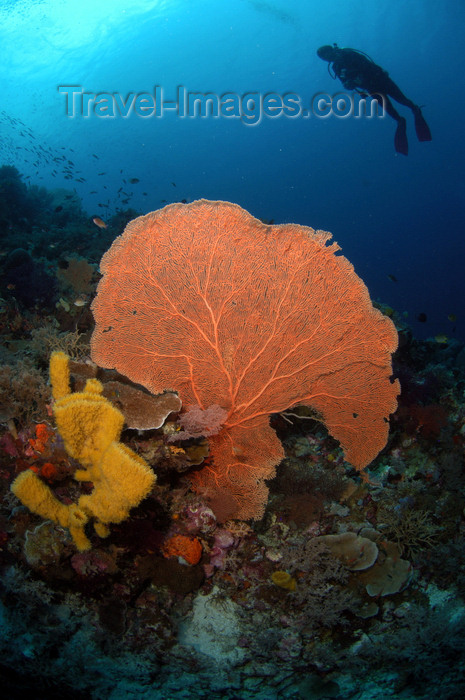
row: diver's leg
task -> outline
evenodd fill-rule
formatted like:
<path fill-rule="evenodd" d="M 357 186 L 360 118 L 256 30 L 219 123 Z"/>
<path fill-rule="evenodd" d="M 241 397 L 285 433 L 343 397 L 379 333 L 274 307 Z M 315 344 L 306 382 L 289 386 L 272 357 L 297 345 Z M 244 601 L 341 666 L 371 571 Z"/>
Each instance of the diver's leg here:
<path fill-rule="evenodd" d="M 410 100 L 406 97 L 400 89 L 394 82 L 391 78 L 387 78 L 383 86 L 383 93 L 387 94 L 399 103 L 413 110 L 418 107 Z"/>
<path fill-rule="evenodd" d="M 386 82 L 385 90 L 387 94 L 401 104 L 409 107 L 412 111 L 414 116 L 415 128 L 418 140 L 421 141 L 431 141 L 432 139 L 430 130 L 422 114 L 420 107 L 407 98 L 393 81 L 389 78 Z"/>
<path fill-rule="evenodd" d="M 408 143 L 406 131 L 406 119 L 400 115 L 394 107 L 386 94 L 372 93 L 371 95 L 383 108 L 386 113 L 397 121 L 397 127 L 395 135 L 395 151 L 404 155 L 408 155 Z"/>

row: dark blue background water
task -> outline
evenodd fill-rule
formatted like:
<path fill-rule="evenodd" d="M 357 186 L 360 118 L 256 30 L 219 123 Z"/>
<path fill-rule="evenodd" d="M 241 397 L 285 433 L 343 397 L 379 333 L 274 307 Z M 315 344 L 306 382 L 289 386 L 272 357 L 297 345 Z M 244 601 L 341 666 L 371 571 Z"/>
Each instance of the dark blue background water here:
<path fill-rule="evenodd" d="M 157 1 L 27 0 L 0 3 L 0 46 L 2 71 L 0 164 L 14 164 L 32 182 L 51 188 L 75 187 L 90 215 L 112 213 L 121 203 L 121 187 L 130 194 L 128 205 L 143 213 L 163 206 L 163 200 L 207 198 L 235 201 L 259 217 L 329 229 L 370 289 L 371 296 L 407 313 L 417 336 L 424 337 L 442 333 L 465 339 L 464 210 L 465 189 L 463 133 L 465 112 L 463 35 L 465 24 L 464 0 L 326 0 L 183 0 Z M 408 119 L 409 157 L 394 154 L 394 122 L 389 119 L 266 118 L 253 127 L 238 119 L 180 118 L 173 112 L 161 118 L 66 117 L 64 96 L 57 91 L 59 85 L 79 85 L 87 92 L 152 92 L 155 85 L 163 86 L 166 98 L 174 98 L 178 84 L 190 91 L 226 93 L 297 93 L 307 105 L 315 93 L 340 90 L 315 52 L 320 45 L 334 42 L 362 50 L 386 69 L 412 101 L 422 105 L 433 134 L 432 143 L 417 143 L 409 110 L 399 108 Z M 86 181 L 66 180 L 50 158 L 50 153 L 67 154 Z M 427 324 L 414 321 L 420 311 L 428 314 Z M 128 190 L 122 179 L 139 178 Z M 448 314 L 456 314 L 457 322 L 448 321 Z"/>

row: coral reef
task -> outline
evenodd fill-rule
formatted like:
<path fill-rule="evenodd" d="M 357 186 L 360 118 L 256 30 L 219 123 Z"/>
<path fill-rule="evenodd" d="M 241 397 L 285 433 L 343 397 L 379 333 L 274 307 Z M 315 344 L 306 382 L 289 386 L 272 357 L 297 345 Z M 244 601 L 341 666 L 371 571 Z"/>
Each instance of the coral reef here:
<path fill-rule="evenodd" d="M 4 202 L 4 223 L 11 227 L 0 268 L 11 251 L 21 247 L 57 281 L 58 305 L 22 305 L 11 288 L 0 305 L 1 366 L 0 373 L 0 659 L 4 697 L 86 700 L 150 699 L 300 700 L 331 697 L 345 699 L 398 697 L 449 700 L 462 696 L 465 683 L 465 481 L 465 348 L 458 342 L 416 341 L 402 316 L 380 305 L 395 324 L 401 339 L 392 367 L 402 386 L 398 409 L 391 418 L 388 443 L 366 470 L 366 479 L 344 459 L 343 450 L 312 409 L 298 405 L 273 415 L 270 423 L 284 455 L 269 486 L 269 497 L 261 520 L 228 519 L 236 504 L 220 490 L 193 489 L 193 472 L 215 474 L 214 441 L 223 429 L 224 415 L 210 402 L 205 412 L 197 399 L 179 416 L 180 400 L 176 393 L 153 396 L 121 375 L 95 366 L 88 357 L 93 321 L 89 308 L 97 280 L 90 274 L 99 256 L 130 218 L 123 211 L 106 230 L 93 237 L 69 192 L 44 196 L 21 184 L 18 173 L 1 171 L 17 201 L 29 202 L 25 220 Z M 131 466 L 145 464 L 157 478 L 144 499 L 108 524 L 96 504 L 116 508 L 127 456 Z M 24 506 L 10 488 L 18 480 L 31 487 L 37 513 Z M 93 546 L 78 552 L 69 529 L 71 513 L 83 515 L 77 529 Z M 74 356 L 52 365 L 52 385 L 48 383 L 48 363 L 53 350 Z M 71 202 L 58 227 L 49 210 Z M 63 251 L 50 247 L 59 230 Z M 82 292 L 86 297 L 81 307 L 73 303 Z M 103 468 L 95 474 L 95 461 Z"/>

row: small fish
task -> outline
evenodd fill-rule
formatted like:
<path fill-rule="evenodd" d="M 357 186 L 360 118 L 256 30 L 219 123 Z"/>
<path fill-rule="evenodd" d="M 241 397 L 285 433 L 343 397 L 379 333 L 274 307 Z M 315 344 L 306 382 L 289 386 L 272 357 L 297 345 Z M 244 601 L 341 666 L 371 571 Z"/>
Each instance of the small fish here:
<path fill-rule="evenodd" d="M 77 307 L 82 307 L 86 305 L 87 301 L 87 297 L 84 295 L 79 295 L 74 301 L 74 305 Z"/>
<path fill-rule="evenodd" d="M 94 158 L 99 159 L 99 158 L 96 154 L 92 154 Z"/>
<path fill-rule="evenodd" d="M 136 184 L 140 182 L 140 180 L 139 179 L 134 177 L 129 180 L 130 184 Z"/>
<path fill-rule="evenodd" d="M 426 313 L 422 312 L 418 314 L 417 317 L 416 317 L 419 322 L 425 322 L 427 321 L 427 317 Z"/>
<path fill-rule="evenodd" d="M 449 321 L 454 322 L 458 319 L 457 318 L 455 314 L 449 314 L 447 317 Z"/>
<path fill-rule="evenodd" d="M 97 191 L 94 190 L 89 193 L 91 194 L 97 194 Z"/>
<path fill-rule="evenodd" d="M 53 210 L 57 213 L 62 211 L 64 206 L 60 205 L 58 206 Z"/>
<path fill-rule="evenodd" d="M 107 224 L 99 217 L 97 216 L 92 219 L 92 220 L 94 224 L 100 228 L 105 229 L 107 228 Z"/>
<path fill-rule="evenodd" d="M 171 182 L 172 186 L 176 187 L 176 183 L 175 182 Z"/>
<path fill-rule="evenodd" d="M 142 196 L 148 196 L 148 193 L 146 192 L 141 193 L 144 195 Z"/>
<path fill-rule="evenodd" d="M 440 344 L 447 344 L 449 341 L 449 339 L 447 335 L 443 334 L 439 334 L 434 337 L 434 339 L 435 341 Z"/>
<path fill-rule="evenodd" d="M 387 276 L 389 280 L 393 282 L 397 282 L 398 280 L 394 275 L 390 274 L 387 275 Z"/>
<path fill-rule="evenodd" d="M 102 176 L 106 175 L 106 172 L 105 172 L 98 173 L 98 176 Z"/>

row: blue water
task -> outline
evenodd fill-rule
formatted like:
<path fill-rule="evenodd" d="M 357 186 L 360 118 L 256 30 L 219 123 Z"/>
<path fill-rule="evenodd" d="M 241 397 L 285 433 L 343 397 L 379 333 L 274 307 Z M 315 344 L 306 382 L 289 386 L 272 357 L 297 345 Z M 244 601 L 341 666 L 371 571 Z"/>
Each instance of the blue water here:
<path fill-rule="evenodd" d="M 121 0 L 12 0 L 0 2 L 0 42 L 2 77 L 0 164 L 14 164 L 29 182 L 52 188 L 74 186 L 89 214 L 108 215 L 123 207 L 120 187 L 127 193 L 127 204 L 143 214 L 173 200 L 205 198 L 235 201 L 258 217 L 330 230 L 369 288 L 371 296 L 405 313 L 419 338 L 442 333 L 465 340 L 464 216 L 463 119 L 465 113 L 463 29 L 465 22 L 464 0 L 326 0 L 182 0 L 129 2 Z M 396 155 L 393 144 L 394 122 L 388 119 L 266 117 L 253 126 L 239 118 L 182 118 L 174 110 L 158 117 L 127 116 L 66 116 L 65 96 L 58 86 L 75 85 L 90 93 L 152 93 L 160 85 L 166 100 L 175 98 L 177 85 L 191 92 L 297 94 L 307 106 L 316 93 L 333 93 L 342 87 L 329 76 L 326 64 L 316 56 L 317 47 L 334 42 L 364 51 L 388 71 L 408 97 L 421 106 L 433 134 L 432 143 L 417 142 L 409 109 L 399 107 L 408 120 L 409 156 Z M 73 162 L 75 177 L 67 180 L 51 157 L 63 154 Z M 415 321 L 420 312 L 428 314 L 426 324 Z M 132 177 L 141 181 L 127 185 Z"/>

